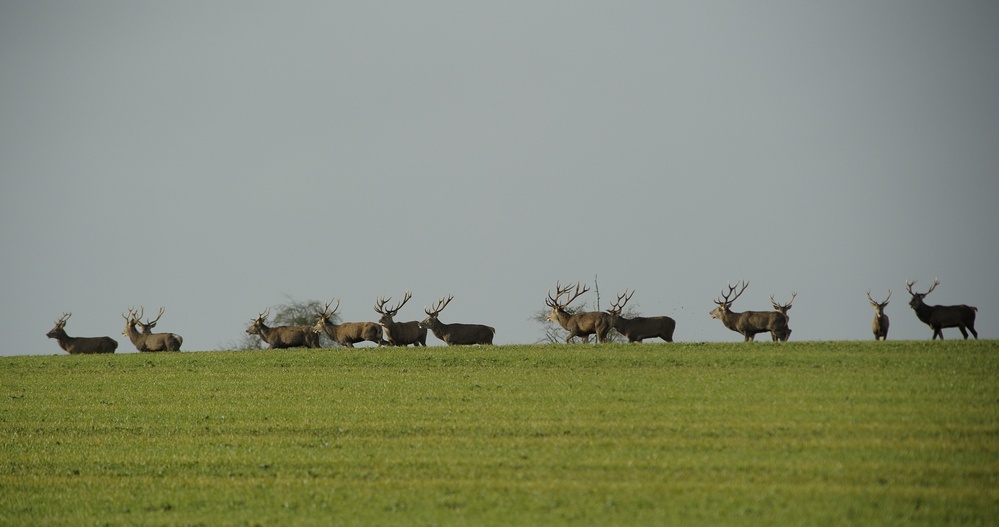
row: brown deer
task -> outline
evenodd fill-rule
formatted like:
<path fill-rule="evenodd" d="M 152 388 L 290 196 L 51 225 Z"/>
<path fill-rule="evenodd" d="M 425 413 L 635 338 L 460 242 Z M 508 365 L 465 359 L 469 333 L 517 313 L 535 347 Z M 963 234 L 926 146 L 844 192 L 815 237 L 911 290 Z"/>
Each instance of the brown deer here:
<path fill-rule="evenodd" d="M 152 333 L 152 329 L 165 312 L 165 308 L 160 308 L 159 313 L 155 320 L 143 322 L 139 321 L 144 314 L 144 309 L 137 315 L 130 307 L 127 315 L 123 315 L 126 321 L 126 326 L 121 335 L 128 337 L 139 352 L 180 351 L 183 339 L 180 335 L 169 333 Z M 137 331 L 136 325 L 141 327 L 141 331 Z"/>
<path fill-rule="evenodd" d="M 885 307 L 887 306 L 892 292 L 889 288 L 887 298 L 882 302 L 878 302 L 872 298 L 870 290 L 866 293 L 871 305 L 874 309 L 875 313 L 872 324 L 872 329 L 875 340 L 887 340 L 887 336 L 889 327 L 889 318 L 884 312 Z"/>
<path fill-rule="evenodd" d="M 412 295 L 410 291 L 406 291 L 403 300 L 393 308 L 386 308 L 385 305 L 391 298 L 378 297 L 374 310 L 381 315 L 379 322 L 383 329 L 387 343 L 392 346 L 407 346 L 411 343 L 415 346 L 426 346 L 427 329 L 420 327 L 419 321 L 401 322 L 395 322 L 393 318 L 402 307 L 411 299 Z"/>
<path fill-rule="evenodd" d="M 786 312 L 791 309 L 794 300 L 796 296 L 796 292 L 792 292 L 788 303 L 782 304 L 776 301 L 771 294 L 770 298 L 772 305 L 776 311 L 784 315 L 787 322 L 789 323 L 789 316 Z M 784 341 L 788 341 L 792 330 L 788 328 L 784 331 L 782 331 L 777 334 L 777 340 Z"/>
<path fill-rule="evenodd" d="M 978 335 L 974 327 L 975 316 L 978 308 L 966 305 L 944 306 L 929 306 L 922 301 L 940 282 L 935 277 L 927 293 L 916 293 L 911 290 L 916 281 L 906 282 L 906 288 L 912 297 L 909 304 L 915 311 L 918 318 L 933 329 L 933 341 L 937 338 L 944 339 L 942 331 L 943 328 L 958 327 L 965 339 L 969 338 L 966 329 L 970 331 L 977 340 Z"/>
<path fill-rule="evenodd" d="M 585 343 L 589 343 L 589 335 L 596 334 L 598 342 L 603 343 L 608 342 L 607 336 L 614 323 L 614 318 L 611 314 L 604 312 L 591 312 L 571 313 L 566 309 L 570 303 L 589 290 L 588 286 L 581 286 L 577 283 L 562 287 L 558 281 L 556 287 L 556 293 L 553 298 L 550 289 L 545 304 L 553 310 L 545 316 L 547 320 L 558 322 L 568 333 L 566 340 L 567 345 L 574 337 L 582 337 Z M 567 295 L 567 300 L 563 302 L 558 301 L 563 295 Z"/>
<path fill-rule="evenodd" d="M 300 347 L 313 348 L 319 348 L 319 337 L 312 326 L 289 326 L 269 327 L 265 324 L 265 320 L 269 315 L 270 308 L 260 313 L 245 333 L 259 335 L 262 340 L 269 344 L 269 349 Z"/>
<path fill-rule="evenodd" d="M 71 313 L 64 313 L 60 319 L 56 321 L 55 326 L 45 335 L 49 338 L 57 339 L 59 345 L 62 349 L 70 354 L 83 354 L 114 353 L 118 345 L 116 341 L 111 338 L 106 336 L 100 337 L 71 337 L 67 335 L 64 328 L 67 321 L 71 316 Z"/>
<path fill-rule="evenodd" d="M 335 299 L 337 305 L 330 310 L 333 300 L 327 303 L 322 313 L 317 313 L 318 319 L 313 329 L 317 333 L 324 331 L 330 339 L 345 347 L 353 348 L 355 343 L 366 341 L 376 342 L 381 347 L 385 342 L 382 338 L 382 328 L 379 324 L 371 322 L 350 322 L 335 324 L 333 318 L 341 302 Z"/>
<path fill-rule="evenodd" d="M 726 327 L 743 335 L 746 342 L 753 341 L 756 334 L 770 331 L 773 341 L 778 341 L 781 335 L 788 331 L 786 315 L 775 311 L 761 312 L 756 311 L 734 312 L 730 310 L 731 304 L 748 288 L 749 282 L 739 282 L 736 286 L 728 285 L 729 290 L 727 294 L 722 291 L 721 298 L 714 301 L 718 306 L 709 313 L 711 317 L 721 320 Z M 735 297 L 731 296 L 735 291 Z"/>
<path fill-rule="evenodd" d="M 421 328 L 429 329 L 439 339 L 443 341 L 448 345 L 467 345 L 482 344 L 491 345 L 495 334 L 495 328 L 480 324 L 463 324 L 459 323 L 445 324 L 439 321 L 438 314 L 454 299 L 452 294 L 446 299 L 442 298 L 434 304 L 433 308 L 425 308 L 425 313 L 429 316 L 419 323 Z"/>
<path fill-rule="evenodd" d="M 660 338 L 667 342 L 674 342 L 672 337 L 676 323 L 672 318 L 665 316 L 627 318 L 620 315 L 624 307 L 634 294 L 634 290 L 629 294 L 626 289 L 624 294 L 619 294 L 617 301 L 613 303 L 611 309 L 607 312 L 613 316 L 613 326 L 616 330 L 627 338 L 630 343 L 639 342 L 647 338 Z"/>

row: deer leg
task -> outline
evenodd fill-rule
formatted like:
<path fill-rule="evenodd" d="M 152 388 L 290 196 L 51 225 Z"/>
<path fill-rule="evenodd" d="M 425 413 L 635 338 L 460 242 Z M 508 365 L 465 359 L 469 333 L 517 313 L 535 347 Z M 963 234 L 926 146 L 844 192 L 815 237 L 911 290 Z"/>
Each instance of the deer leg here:
<path fill-rule="evenodd" d="M 958 326 L 958 328 L 962 334 L 964 339 L 967 340 L 968 338 L 968 334 L 965 328 L 965 326 L 961 325 L 963 326 Z"/>

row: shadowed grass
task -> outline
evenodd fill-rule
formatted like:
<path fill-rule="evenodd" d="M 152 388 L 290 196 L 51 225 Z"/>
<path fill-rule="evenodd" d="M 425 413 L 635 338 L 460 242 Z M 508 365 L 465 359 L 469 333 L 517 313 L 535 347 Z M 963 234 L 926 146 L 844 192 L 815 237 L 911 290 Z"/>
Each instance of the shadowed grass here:
<path fill-rule="evenodd" d="M 995 341 L 945 342 L 585 345 L 464 348 L 263 351 L 104 356 L 0 358 L 0 524 L 156 524 L 413 524 L 417 525 L 528 524 L 842 525 L 851 524 L 991 525 L 999 516 L 999 348 Z"/>

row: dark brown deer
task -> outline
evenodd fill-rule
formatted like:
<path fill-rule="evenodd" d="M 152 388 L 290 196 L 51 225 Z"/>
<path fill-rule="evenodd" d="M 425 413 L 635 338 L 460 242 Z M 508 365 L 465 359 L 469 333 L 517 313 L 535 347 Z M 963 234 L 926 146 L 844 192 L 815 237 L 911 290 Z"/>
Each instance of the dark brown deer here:
<path fill-rule="evenodd" d="M 796 292 L 792 292 L 788 303 L 782 304 L 776 301 L 771 294 L 770 298 L 772 305 L 776 311 L 784 315 L 787 323 L 789 323 L 789 316 L 787 313 L 791 308 L 794 300 L 796 296 Z M 784 341 L 788 341 L 792 330 L 788 327 L 785 331 L 780 331 L 777 335 L 777 340 Z"/>
<path fill-rule="evenodd" d="M 576 337 L 582 337 L 585 343 L 589 343 L 589 335 L 596 334 L 598 342 L 603 343 L 608 342 L 608 334 L 614 323 L 614 318 L 611 314 L 604 312 L 591 312 L 571 313 L 566 309 L 570 303 L 590 289 L 586 286 L 581 286 L 577 283 L 562 287 L 558 281 L 556 287 L 556 293 L 553 298 L 550 289 L 545 304 L 553 310 L 546 316 L 547 320 L 558 322 L 568 333 L 566 344 Z M 567 295 L 567 300 L 560 302 L 560 297 Z"/>
<path fill-rule="evenodd" d="M 933 329 L 933 341 L 937 338 L 944 339 L 942 331 L 943 328 L 958 327 L 965 339 L 969 338 L 966 329 L 971 332 L 977 340 L 978 336 L 974 324 L 977 308 L 966 305 L 942 306 L 929 306 L 922 301 L 940 282 L 935 277 L 927 293 L 916 293 L 911 290 L 916 281 L 906 282 L 906 288 L 912 297 L 909 304 L 915 311 L 918 318 Z"/>
<path fill-rule="evenodd" d="M 145 312 L 140 305 L 141 312 L 136 315 L 130 307 L 128 315 L 123 315 L 126 321 L 126 326 L 121 335 L 128 337 L 139 352 L 180 351 L 183 339 L 180 335 L 169 333 L 155 333 L 151 331 L 165 312 L 165 308 L 160 308 L 159 313 L 155 320 L 148 320 L 144 323 L 140 321 Z M 140 327 L 142 331 L 137 331 L 136 325 Z"/>
<path fill-rule="evenodd" d="M 64 313 L 60 319 L 56 321 L 55 326 L 45 335 L 49 338 L 57 339 L 59 345 L 62 349 L 70 354 L 83 354 L 114 353 L 118 345 L 116 341 L 111 338 L 106 336 L 100 337 L 71 337 L 67 335 L 64 328 L 67 320 L 71 317 L 71 313 Z"/>
<path fill-rule="evenodd" d="M 378 297 L 374 310 L 381 315 L 379 323 L 384 329 L 385 339 L 390 346 L 407 346 L 411 343 L 415 346 L 426 346 L 427 329 L 420 327 L 419 321 L 401 322 L 395 322 L 393 318 L 402 307 L 411 299 L 412 295 L 410 291 L 406 291 L 403 300 L 393 308 L 386 308 L 385 305 L 391 298 Z"/>
<path fill-rule="evenodd" d="M 673 334 L 676 323 L 672 318 L 665 316 L 627 318 L 620 315 L 624 307 L 634 294 L 634 290 L 629 294 L 626 289 L 624 294 L 619 294 L 617 301 L 613 303 L 611 309 L 607 312 L 613 316 L 613 326 L 616 330 L 627 338 L 630 343 L 639 342 L 647 338 L 660 338 L 667 342 L 673 342 Z"/>
<path fill-rule="evenodd" d="M 330 310 L 333 300 L 327 303 L 323 312 L 317 313 L 318 319 L 314 328 L 314 332 L 326 332 L 330 339 L 345 347 L 353 348 L 355 343 L 366 341 L 374 342 L 380 346 L 386 343 L 382 338 L 382 328 L 379 324 L 371 322 L 348 322 L 337 324 L 333 323 L 333 318 L 340 304 L 340 300 L 336 300 L 336 306 Z"/>
<path fill-rule="evenodd" d="M 887 298 L 882 302 L 878 302 L 872 298 L 870 290 L 866 293 L 871 305 L 874 309 L 875 313 L 872 324 L 872 329 L 875 340 L 886 340 L 889 327 L 889 318 L 884 312 L 885 307 L 887 306 L 892 293 L 891 289 L 889 289 Z"/>
<path fill-rule="evenodd" d="M 269 315 L 269 308 L 264 312 L 260 313 L 245 333 L 259 335 L 262 340 L 269 344 L 269 349 L 300 347 L 313 348 L 319 348 L 319 337 L 312 326 L 289 326 L 269 327 L 265 324 L 265 320 Z"/>
<path fill-rule="evenodd" d="M 778 341 L 780 336 L 788 331 L 786 315 L 775 311 L 759 312 L 758 311 L 734 312 L 730 310 L 731 305 L 745 290 L 749 286 L 748 282 L 741 282 L 735 286 L 728 285 L 729 290 L 727 294 L 722 291 L 721 298 L 714 301 L 718 306 L 709 313 L 711 317 L 721 320 L 726 327 L 743 335 L 746 342 L 753 341 L 757 333 L 771 332 L 772 340 Z M 735 291 L 735 297 L 731 296 Z"/>
<path fill-rule="evenodd" d="M 495 334 L 495 328 L 480 324 L 463 324 L 459 323 L 445 324 L 439 321 L 438 314 L 454 299 L 452 294 L 446 299 L 442 297 L 432 308 L 425 308 L 425 312 L 428 316 L 420 323 L 420 327 L 428 329 L 439 339 L 443 341 L 448 345 L 467 345 L 482 344 L 491 345 Z"/>

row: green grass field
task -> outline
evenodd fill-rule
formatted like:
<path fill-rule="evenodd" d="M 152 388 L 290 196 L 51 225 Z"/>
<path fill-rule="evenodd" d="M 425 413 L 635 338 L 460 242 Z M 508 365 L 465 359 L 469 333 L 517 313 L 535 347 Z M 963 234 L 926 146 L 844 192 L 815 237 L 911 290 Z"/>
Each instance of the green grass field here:
<path fill-rule="evenodd" d="M 0 525 L 665 525 L 999 525 L 999 345 L 996 341 L 890 342 L 510 346 L 479 348 L 312 350 L 0 358 Z"/>

